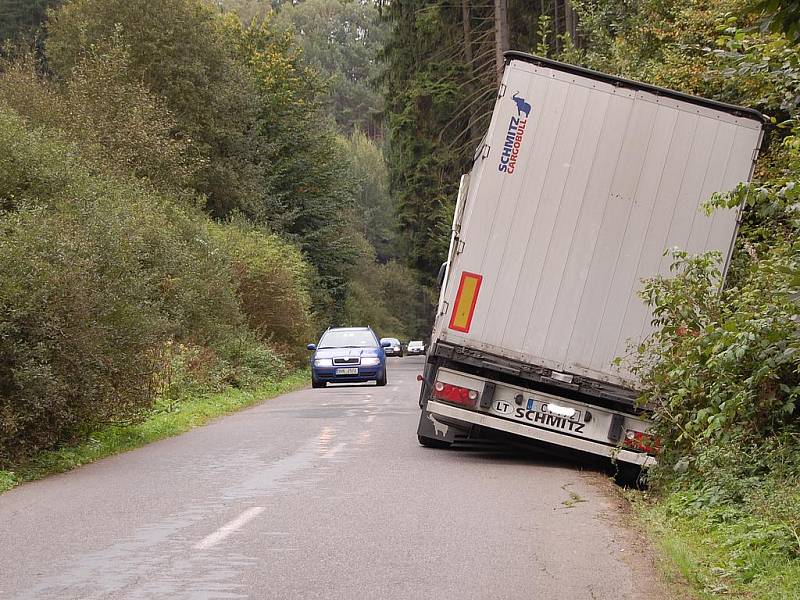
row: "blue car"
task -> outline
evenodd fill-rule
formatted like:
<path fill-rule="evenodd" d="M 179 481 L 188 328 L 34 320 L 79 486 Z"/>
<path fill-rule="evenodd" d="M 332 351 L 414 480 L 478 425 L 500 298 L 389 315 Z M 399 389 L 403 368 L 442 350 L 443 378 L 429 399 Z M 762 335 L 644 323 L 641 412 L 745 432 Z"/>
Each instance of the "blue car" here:
<path fill-rule="evenodd" d="M 354 383 L 375 380 L 378 386 L 385 386 L 387 382 L 386 359 L 383 346 L 388 345 L 388 342 L 382 344 L 370 327 L 348 327 L 346 328 L 330 328 L 325 332 L 317 345 L 309 344 L 308 349 L 314 351 L 311 359 L 312 381 L 312 388 L 326 387 L 327 383 Z"/>

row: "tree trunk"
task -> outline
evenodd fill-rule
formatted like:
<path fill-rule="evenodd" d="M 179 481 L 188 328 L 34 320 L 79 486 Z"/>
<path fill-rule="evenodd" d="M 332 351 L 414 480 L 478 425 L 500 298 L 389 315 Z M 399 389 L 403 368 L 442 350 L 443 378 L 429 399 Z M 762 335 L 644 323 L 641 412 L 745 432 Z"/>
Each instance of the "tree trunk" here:
<path fill-rule="evenodd" d="M 560 34 L 562 33 L 560 23 L 559 0 L 554 0 L 553 7 L 554 5 L 554 14 L 553 27 L 555 47 L 556 54 L 557 56 L 561 49 L 560 44 Z"/>
<path fill-rule="evenodd" d="M 467 81 L 472 82 L 474 77 L 474 61 L 470 8 L 470 0 L 462 0 L 462 14 L 464 53 L 464 58 L 466 66 L 466 73 Z M 473 140 L 479 139 L 480 135 L 477 126 L 474 107 L 470 109 L 468 114 L 470 139 Z M 475 85 L 471 83 L 467 85 L 468 98 L 471 100 L 475 91 Z"/>
<path fill-rule="evenodd" d="M 495 44 L 496 70 L 497 82 L 501 80 L 504 67 L 504 60 L 503 53 L 509 49 L 509 32 L 508 21 L 507 0 L 494 0 L 495 12 Z"/>
<path fill-rule="evenodd" d="M 564 0 L 565 28 L 565 33 L 568 34 L 571 41 L 574 45 L 575 38 L 574 23 L 574 11 L 570 0 Z"/>

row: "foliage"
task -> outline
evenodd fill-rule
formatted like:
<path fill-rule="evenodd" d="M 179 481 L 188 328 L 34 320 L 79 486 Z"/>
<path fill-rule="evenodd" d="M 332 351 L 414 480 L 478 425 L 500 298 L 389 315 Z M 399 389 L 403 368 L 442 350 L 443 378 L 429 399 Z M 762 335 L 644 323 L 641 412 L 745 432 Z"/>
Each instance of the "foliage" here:
<path fill-rule="evenodd" d="M 690 466 L 671 476 L 673 480 L 661 488 L 661 501 L 645 509 L 648 529 L 656 530 L 673 559 L 683 567 L 684 575 L 694 588 L 710 597 L 755 598 L 794 598 L 800 582 L 800 524 L 796 507 L 800 502 L 800 486 L 797 441 L 792 435 L 786 434 L 762 439 L 739 435 L 722 444 L 710 444 L 696 455 Z"/>
<path fill-rule="evenodd" d="M 363 224 L 363 233 L 375 250 L 379 261 L 383 262 L 400 256 L 400 241 L 396 227 L 394 198 L 390 194 L 388 188 L 388 170 L 381 149 L 364 133 L 356 131 L 345 141 L 347 154 L 352 164 L 351 170 L 356 184 L 356 197 L 357 209 Z"/>
<path fill-rule="evenodd" d="M 148 406 L 152 398 L 151 377 L 157 362 L 152 350 L 168 328 L 168 323 L 150 301 L 155 296 L 151 281 L 127 267 L 136 257 L 113 237 L 121 235 L 119 228 L 110 229 L 106 235 L 97 236 L 105 215 L 86 211 L 67 219 L 64 215 L 49 215 L 41 211 L 25 210 L 3 218 L 4 235 L 0 247 L 0 271 L 3 283 L 0 295 L 0 316 L 2 380 L 2 432 L 0 436 L 3 463 L 29 449 L 45 447 L 78 434 L 81 426 L 132 417 Z"/>
<path fill-rule="evenodd" d="M 427 284 L 431 284 L 446 254 L 453 207 L 456 199 L 460 175 L 469 169 L 489 123 L 498 85 L 495 43 L 494 4 L 467 1 L 456 3 L 439 0 L 400 0 L 388 4 L 384 9 L 391 28 L 382 55 L 384 70 L 382 79 L 388 134 L 387 162 L 390 170 L 390 191 L 396 197 L 399 225 L 403 238 L 407 264 L 421 272 Z M 555 52 L 563 45 L 566 19 L 550 19 L 571 10 L 572 3 L 567 1 L 533 3 L 522 0 L 509 0 L 508 5 L 509 38 L 514 50 Z"/>
<path fill-rule="evenodd" d="M 63 85 L 53 85 L 39 76 L 35 59 L 27 57 L 5 64 L 0 80 L 0 101 L 25 117 L 32 126 L 59 130 L 66 140 L 80 141 L 82 154 L 108 172 L 121 176 L 130 175 L 149 180 L 153 186 L 167 193 L 187 194 L 201 161 L 193 159 L 191 144 L 173 134 L 178 124 L 161 99 L 155 96 L 140 82 L 132 81 L 129 72 L 128 49 L 120 45 L 118 38 L 113 38 L 106 48 L 93 47 L 79 62 Z"/>
<path fill-rule="evenodd" d="M 216 4 L 221 7 L 221 10 L 234 12 L 240 18 L 242 22 L 246 24 L 250 23 L 254 20 L 260 20 L 266 17 L 269 12 L 273 11 L 275 7 L 282 3 L 278 0 L 217 0 Z"/>
<path fill-rule="evenodd" d="M 728 26 L 745 27 L 749 22 L 741 16 L 745 0 L 645 0 L 635 3 L 628 3 L 617 0 L 601 0 L 597 2 L 583 1 L 576 3 L 576 10 L 580 12 L 585 48 L 575 60 L 592 68 L 665 87 L 734 103 L 742 103 L 742 97 L 737 95 L 739 81 L 728 77 L 717 77 L 710 68 L 715 57 L 709 52 L 721 30 Z"/>
<path fill-rule="evenodd" d="M 31 40 L 35 36 L 41 33 L 40 29 L 45 18 L 48 8 L 58 4 L 61 0 L 0 0 L 0 44 L 6 40 L 13 40 L 20 41 L 20 38 Z"/>
<path fill-rule="evenodd" d="M 219 362 L 215 369 L 220 373 L 219 384 L 211 389 L 221 389 L 227 386 L 242 389 L 252 388 L 260 384 L 266 378 L 278 378 L 286 375 L 286 367 L 284 362 L 271 346 L 263 343 L 254 331 L 240 328 L 236 335 L 228 336 L 216 342 L 213 346 L 219 357 Z"/>
<path fill-rule="evenodd" d="M 241 307 L 250 328 L 287 358 L 298 364 L 307 358 L 304 341 L 311 339 L 314 328 L 311 318 L 311 299 L 310 292 L 313 274 L 298 249 L 272 234 L 265 233 L 241 220 L 223 225 L 211 223 L 208 227 L 210 237 L 229 257 Z"/>
<path fill-rule="evenodd" d="M 249 388 L 285 372 L 286 362 L 306 359 L 301 349 L 319 326 L 350 320 L 397 332 L 416 329 L 429 305 L 413 274 L 396 263 L 379 264 L 365 232 L 380 246 L 382 262 L 398 255 L 392 228 L 393 203 L 385 187 L 386 170 L 379 148 L 362 134 L 341 137 L 325 112 L 327 87 L 305 60 L 292 34 L 274 25 L 270 17 L 245 26 L 204 0 L 68 0 L 49 13 L 46 44 L 0 63 L 0 464 L 15 463 L 44 449 L 78 441 L 98 427 L 141 420 L 163 403 L 175 410 L 187 396 L 230 387 Z M 351 61 L 375 48 L 359 48 L 359 34 L 350 31 L 341 53 Z M 368 6 L 331 6 L 352 15 L 375 16 Z M 367 89 L 355 86 L 352 101 L 363 107 Z"/>
<path fill-rule="evenodd" d="M 718 66 L 712 72 L 714 76 L 727 78 L 736 81 L 735 85 L 749 102 L 776 117 L 790 117 L 797 114 L 800 103 L 800 62 L 797 46 L 789 42 L 785 37 L 778 35 L 753 35 L 752 30 L 745 30 L 736 27 L 732 19 L 728 19 L 724 27 L 719 30 L 715 49 L 711 55 L 718 60 Z"/>
<path fill-rule="evenodd" d="M 431 301 L 426 289 L 419 284 L 413 271 L 394 260 L 384 264 L 376 264 L 367 256 L 362 259 L 358 270 L 351 281 L 342 325 L 362 326 L 368 324 L 382 337 L 396 337 L 400 339 L 414 339 L 427 337 L 431 327 L 427 318 L 432 310 Z"/>
<path fill-rule="evenodd" d="M 689 580 L 710 597 L 794 597 L 800 580 L 800 523 L 797 519 L 800 487 L 798 397 L 800 393 L 800 258 L 797 179 L 800 168 L 800 147 L 797 143 L 800 84 L 797 40 L 780 32 L 779 20 L 759 22 L 760 10 L 788 9 L 770 14 L 791 14 L 791 3 L 758 2 L 756 11 L 744 0 L 645 0 L 633 3 L 622 0 L 589 0 L 578 3 L 584 47 L 570 51 L 568 58 L 583 65 L 691 93 L 759 109 L 770 117 L 754 183 L 708 200 L 707 210 L 743 209 L 739 235 L 725 283 L 722 279 L 720 255 L 691 256 L 674 248 L 671 278 L 659 277 L 645 282 L 641 296 L 653 308 L 655 331 L 640 348 L 635 371 L 641 378 L 644 403 L 654 407 L 655 428 L 665 447 L 651 478 L 660 500 L 649 511 L 671 553 L 685 568 Z"/>
<path fill-rule="evenodd" d="M 406 334 L 402 339 L 425 339 L 429 337 L 432 326 L 432 319 L 437 297 L 435 291 L 420 283 L 420 275 L 396 260 L 381 265 L 377 280 L 379 289 L 386 304 L 402 325 L 402 329 Z"/>
<path fill-rule="evenodd" d="M 390 138 L 387 156 L 390 172 L 391 189 L 397 200 L 399 225 L 404 236 L 408 264 L 433 278 L 446 254 L 448 237 L 441 234 L 449 228 L 448 208 L 454 201 L 460 174 L 466 165 L 465 158 L 473 149 L 457 149 L 451 146 L 455 132 L 468 129 L 469 114 L 461 112 L 459 82 L 463 79 L 464 67 L 450 55 L 457 35 L 453 11 L 439 6 L 436 2 L 405 2 L 391 3 L 387 13 L 392 27 L 391 35 L 384 51 L 385 71 L 383 80 Z"/>
<path fill-rule="evenodd" d="M 326 320 L 342 314 L 350 272 L 358 260 L 360 223 L 353 215 L 356 181 L 343 146 L 322 110 L 324 89 L 316 73 L 303 62 L 301 52 L 291 34 L 274 26 L 270 18 L 243 27 L 237 19 L 220 13 L 201 0 L 134 0 L 71 0 L 50 15 L 47 59 L 69 93 L 80 83 L 81 66 L 116 48 L 117 54 L 114 85 L 128 94 L 110 108 L 132 105 L 135 93 L 149 90 L 153 98 L 164 98 L 160 121 L 151 120 L 148 133 L 173 117 L 168 139 L 191 172 L 191 189 L 207 197 L 207 208 L 214 217 L 225 218 L 237 213 L 297 243 L 317 271 L 319 287 L 313 297 L 315 309 Z M 152 137 L 143 153 L 137 141 L 144 136 L 125 136 L 126 122 L 120 122 L 119 139 L 127 140 L 131 155 L 144 160 L 161 152 L 164 136 Z M 105 114 L 105 107 L 81 100 L 82 111 L 92 119 Z M 109 134 L 91 126 L 86 129 L 101 137 L 101 146 L 112 146 Z M 165 174 L 181 174 L 173 162 L 157 160 Z M 128 169 L 116 154 L 108 160 L 123 171 Z M 107 98 L 107 85 L 99 85 L 98 98 Z M 156 178 L 159 189 L 166 186 Z"/>
<path fill-rule="evenodd" d="M 795 43 L 800 43 L 800 3 L 796 0 L 757 0 L 752 7 L 752 12 L 759 13 L 762 19 L 762 27 L 771 31 L 785 34 L 788 39 Z"/>
<path fill-rule="evenodd" d="M 780 130 L 772 132 L 767 164 L 759 168 L 764 180 L 712 199 L 708 209 L 730 209 L 743 204 L 746 210 L 731 276 L 725 289 L 717 294 L 722 279 L 711 256 L 690 257 L 680 252 L 674 253 L 676 279 L 653 279 L 645 285 L 643 296 L 653 308 L 657 330 L 644 349 L 655 361 L 640 367 L 647 395 L 661 404 L 656 416 L 667 440 L 689 456 L 699 445 L 740 432 L 768 435 L 796 426 L 795 406 L 800 388 L 800 340 L 797 327 L 800 247 L 796 241 L 800 225 L 797 176 L 800 160 L 795 134 L 785 136 Z M 756 35 L 735 29 L 728 18 L 717 40 L 718 50 L 708 53 L 706 66 L 711 79 L 734 78 L 742 96 L 766 110 L 781 111 L 789 118 L 782 131 L 796 129 L 798 86 L 798 48 L 775 35 Z"/>
<path fill-rule="evenodd" d="M 214 369 L 228 370 L 219 382 L 245 386 L 256 373 L 280 372 L 281 362 L 246 331 L 227 256 L 215 248 L 198 223 L 198 218 L 129 181 L 95 175 L 73 147 L 40 131 L 27 131 L 22 120 L 8 111 L 0 113 L 0 205 L 6 208 L 0 215 L 0 418 L 0 462 L 5 463 L 38 449 L 78 438 L 99 424 L 139 418 L 151 405 L 158 390 L 166 346 L 173 341 L 209 347 Z"/>
<path fill-rule="evenodd" d="M 740 285 L 717 292 L 721 277 L 717 267 L 719 256 L 690 257 L 680 252 L 675 252 L 674 279 L 656 278 L 646 283 L 642 295 L 653 308 L 656 331 L 641 350 L 656 358 L 655 364 L 646 363 L 639 370 L 648 400 L 657 402 L 656 422 L 670 449 L 688 454 L 711 441 L 716 442 L 742 430 L 764 436 L 796 423 L 796 405 L 800 395 L 800 340 L 796 323 L 800 314 L 795 296 L 800 290 L 796 275 L 800 262 L 800 245 L 790 244 L 760 261 Z"/>
<path fill-rule="evenodd" d="M 382 108 L 381 96 L 373 83 L 380 73 L 377 56 L 386 36 L 386 23 L 380 19 L 375 3 L 350 0 L 307 0 L 300 3 L 284 3 L 276 14 L 275 21 L 276 26 L 290 29 L 302 50 L 305 61 L 318 72 L 326 84 L 325 104 L 343 133 L 348 134 L 354 130 L 364 130 L 374 138 L 381 132 L 380 115 Z"/>
<path fill-rule="evenodd" d="M 252 74 L 262 99 L 256 126 L 259 136 L 271 142 L 264 152 L 269 168 L 270 185 L 274 191 L 269 208 L 270 223 L 275 231 L 297 240 L 304 253 L 317 270 L 320 282 L 327 298 L 319 298 L 316 309 L 328 319 L 341 315 L 345 299 L 348 278 L 360 251 L 358 221 L 353 215 L 355 184 L 344 146 L 321 111 L 320 85 L 314 73 L 302 62 L 300 52 L 289 33 L 276 31 L 267 20 L 260 23 L 256 22 L 239 33 L 238 52 Z"/>
<path fill-rule="evenodd" d="M 208 4 L 199 0 L 70 0 L 49 15 L 46 49 L 48 64 L 63 81 L 69 79 L 73 70 L 93 47 L 103 47 L 114 39 L 126 49 L 128 56 L 128 80 L 131 86 L 140 82 L 156 96 L 164 98 L 167 107 L 176 120 L 175 137 L 190 143 L 202 161 L 193 186 L 208 197 L 208 207 L 214 216 L 225 216 L 234 208 L 253 215 L 263 215 L 264 193 L 261 171 L 257 167 L 260 142 L 252 137 L 253 123 L 258 107 L 258 97 L 244 67 L 237 61 L 225 22 Z"/>

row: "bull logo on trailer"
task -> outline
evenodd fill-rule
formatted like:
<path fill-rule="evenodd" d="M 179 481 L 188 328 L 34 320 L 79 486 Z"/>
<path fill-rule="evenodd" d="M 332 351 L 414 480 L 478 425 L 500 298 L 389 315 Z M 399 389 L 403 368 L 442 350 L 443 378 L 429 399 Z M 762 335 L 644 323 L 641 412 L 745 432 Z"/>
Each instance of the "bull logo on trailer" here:
<path fill-rule="evenodd" d="M 516 168 L 518 156 L 521 148 L 526 126 L 532 107 L 525 99 L 519 96 L 519 92 L 515 92 L 511 98 L 517 106 L 517 116 L 512 116 L 510 120 L 498 167 L 498 170 L 512 176 Z"/>

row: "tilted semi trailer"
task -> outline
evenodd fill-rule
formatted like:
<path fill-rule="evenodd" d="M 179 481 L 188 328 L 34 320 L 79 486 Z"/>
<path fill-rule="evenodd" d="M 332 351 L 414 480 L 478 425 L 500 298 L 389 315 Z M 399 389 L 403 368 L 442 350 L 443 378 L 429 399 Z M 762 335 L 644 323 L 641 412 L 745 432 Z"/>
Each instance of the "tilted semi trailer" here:
<path fill-rule="evenodd" d="M 418 437 L 424 446 L 445 447 L 460 437 L 476 437 L 495 430 L 548 445 L 609 457 L 634 468 L 652 463 L 656 443 L 648 433 L 647 407 L 638 405 L 637 380 L 621 360 L 652 332 L 652 313 L 637 294 L 644 278 L 669 275 L 669 248 L 677 247 L 692 253 L 720 251 L 725 271 L 731 256 L 740 210 L 717 210 L 708 216 L 701 205 L 716 192 L 730 191 L 750 179 L 762 136 L 763 116 L 755 111 L 692 96 L 517 52 L 509 52 L 491 121 L 470 173 L 462 177 L 435 323 L 422 380 Z"/>

